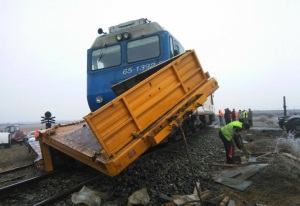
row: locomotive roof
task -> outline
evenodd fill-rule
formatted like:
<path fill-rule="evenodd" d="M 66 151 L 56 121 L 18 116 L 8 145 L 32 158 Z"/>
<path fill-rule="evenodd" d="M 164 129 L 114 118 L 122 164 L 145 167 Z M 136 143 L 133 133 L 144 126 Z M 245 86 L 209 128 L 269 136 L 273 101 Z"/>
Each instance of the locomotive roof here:
<path fill-rule="evenodd" d="M 165 29 L 156 22 L 148 22 L 150 23 L 143 24 L 136 26 L 124 29 L 121 29 L 111 33 L 102 35 L 96 38 L 96 39 L 92 45 L 91 48 L 94 48 L 102 46 L 107 45 L 113 44 L 118 42 L 116 39 L 116 35 L 119 34 L 121 34 L 125 32 L 129 32 L 132 38 L 140 37 L 141 36 L 146 35 L 160 31 L 165 31 Z"/>

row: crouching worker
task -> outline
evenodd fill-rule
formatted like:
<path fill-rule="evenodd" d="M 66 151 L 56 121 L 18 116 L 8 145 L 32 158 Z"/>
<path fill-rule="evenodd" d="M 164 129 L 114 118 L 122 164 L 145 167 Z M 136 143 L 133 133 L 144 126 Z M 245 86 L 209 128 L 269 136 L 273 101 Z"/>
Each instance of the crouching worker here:
<path fill-rule="evenodd" d="M 234 152 L 235 148 L 234 143 L 239 149 L 243 149 L 243 145 L 241 136 L 241 132 L 244 130 L 248 130 L 251 126 L 247 123 L 243 123 L 238 121 L 233 121 L 220 129 L 219 136 L 223 142 L 225 147 L 227 163 L 230 164 L 240 164 L 241 162 L 240 158 L 234 157 Z"/>

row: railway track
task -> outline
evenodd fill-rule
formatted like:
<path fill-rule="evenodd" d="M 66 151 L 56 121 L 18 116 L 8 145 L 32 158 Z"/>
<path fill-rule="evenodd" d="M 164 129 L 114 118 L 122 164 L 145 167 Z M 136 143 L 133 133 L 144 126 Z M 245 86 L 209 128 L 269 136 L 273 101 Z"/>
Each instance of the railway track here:
<path fill-rule="evenodd" d="M 17 183 L 27 179 L 31 178 L 40 174 L 40 173 L 39 169 L 38 171 L 34 164 L 29 164 L 27 165 L 18 167 L 4 171 L 3 170 L 0 174 L 0 188 Z"/>
<path fill-rule="evenodd" d="M 1 205 L 48 205 L 54 203 L 60 199 L 65 197 L 76 191 L 80 190 L 82 186 L 89 183 L 100 179 L 103 175 L 91 168 L 86 166 L 79 166 L 81 167 L 66 168 L 62 169 L 49 173 L 26 179 L 10 185 L 6 186 L 0 188 L 0 199 Z"/>
<path fill-rule="evenodd" d="M 100 179 L 105 177 L 104 176 L 103 174 L 100 174 L 95 177 L 92 177 L 78 184 L 73 186 L 74 187 L 69 188 L 66 190 L 53 196 L 43 200 L 33 205 L 36 206 L 46 206 L 50 204 L 52 204 L 64 198 L 73 193 L 78 191 L 84 186 L 92 182 L 102 180 Z"/>
<path fill-rule="evenodd" d="M 4 174 L 10 173 L 16 171 L 29 167 L 33 165 L 33 163 L 29 163 L 31 164 L 26 164 L 28 165 L 18 167 L 11 169 L 0 172 L 0 176 Z"/>
<path fill-rule="evenodd" d="M 24 179 L 25 180 L 20 180 L 20 178 L 14 177 L 11 179 L 15 179 L 19 180 L 15 183 L 12 183 L 6 186 L 1 187 L 0 190 L 0 199 L 13 195 L 20 190 L 21 190 L 24 188 L 26 188 L 33 184 L 35 184 L 40 180 L 44 179 L 49 178 L 53 175 L 54 175 L 60 172 L 62 170 L 57 170 L 57 171 L 49 173 L 36 176 Z M 24 176 L 26 176 L 25 174 Z"/>
<path fill-rule="evenodd" d="M 71 201 L 70 194 L 79 191 L 84 186 L 92 188 L 96 187 L 98 191 L 107 191 L 107 188 L 114 188 L 116 184 L 122 184 L 122 181 L 127 181 L 127 174 L 122 174 L 117 177 L 113 178 L 103 175 L 98 171 L 86 166 L 82 166 L 80 167 L 68 168 L 48 174 L 41 175 L 27 179 L 25 178 L 18 182 L 18 180 L 13 184 L 0 189 L 0 202 L 4 205 L 54 205 L 56 202 L 63 201 L 65 205 L 74 205 Z M 145 162 L 152 161 L 151 159 L 156 156 L 159 156 L 161 152 L 168 153 L 168 150 L 176 150 L 176 148 L 182 144 L 182 140 L 175 143 L 166 145 L 151 149 L 151 150 L 141 157 L 133 164 L 142 164 Z M 117 192 L 113 191 L 113 195 L 120 196 Z M 139 171 L 132 171 L 131 173 L 139 174 Z M 194 133 L 190 136 L 196 136 L 200 133 Z"/>

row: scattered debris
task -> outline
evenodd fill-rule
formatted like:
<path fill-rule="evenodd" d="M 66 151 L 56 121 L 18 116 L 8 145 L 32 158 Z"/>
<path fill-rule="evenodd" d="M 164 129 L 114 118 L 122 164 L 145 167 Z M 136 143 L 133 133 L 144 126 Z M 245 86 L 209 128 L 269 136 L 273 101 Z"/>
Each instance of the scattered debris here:
<path fill-rule="evenodd" d="M 90 206 L 100 206 L 101 204 L 101 198 L 105 199 L 107 196 L 106 194 L 101 192 L 95 191 L 87 187 L 83 186 L 83 187 L 79 192 L 73 193 L 71 199 L 74 204 L 83 203 Z"/>
<path fill-rule="evenodd" d="M 246 190 L 252 183 L 252 181 L 248 181 L 244 180 L 236 179 L 224 177 L 222 177 L 217 179 L 216 178 L 215 182 L 226 185 L 226 186 L 242 191 Z"/>
<path fill-rule="evenodd" d="M 269 164 L 252 164 L 254 165 L 249 165 L 235 168 L 235 169 L 219 171 L 213 174 L 213 177 L 214 181 L 227 186 L 238 190 L 243 191 L 249 187 L 252 183 L 252 181 L 247 181 L 247 179 L 248 179 L 254 175 L 260 170 L 268 165 Z"/>
<path fill-rule="evenodd" d="M 300 162 L 300 158 L 292 155 L 288 153 L 281 153 L 284 155 L 290 158 L 299 162 Z"/>
<path fill-rule="evenodd" d="M 29 151 L 33 153 L 34 156 L 35 154 L 34 161 L 34 162 L 38 162 L 42 160 L 42 155 L 40 146 L 39 141 L 28 141 L 28 147 Z"/>
<path fill-rule="evenodd" d="M 235 206 L 235 201 L 231 199 L 230 199 L 227 205 L 228 206 Z"/>
<path fill-rule="evenodd" d="M 214 203 L 219 203 L 223 200 L 226 195 L 227 194 L 222 193 L 224 194 L 221 194 L 211 199 L 210 201 Z"/>
<path fill-rule="evenodd" d="M 226 206 L 230 199 L 228 196 L 225 196 L 223 200 L 221 201 L 220 206 Z"/>
<path fill-rule="evenodd" d="M 143 188 L 133 193 L 128 199 L 128 206 L 130 206 L 132 204 L 138 204 L 147 205 L 149 203 L 150 199 L 149 194 L 148 196 L 147 189 L 145 188 Z"/>
<path fill-rule="evenodd" d="M 196 201 L 194 202 L 199 201 L 200 201 L 199 196 L 198 198 L 198 194 L 194 194 L 194 193 L 190 195 L 175 195 L 171 196 L 173 197 L 173 202 L 177 205 L 182 205 L 186 203 L 187 202 Z M 200 193 L 201 199 L 202 200 L 208 200 L 211 196 L 211 192 L 207 190 L 207 191 L 202 192 Z"/>
<path fill-rule="evenodd" d="M 254 162 L 258 163 L 258 161 L 259 160 L 261 160 L 259 163 L 266 162 L 267 162 L 271 159 L 267 156 L 275 154 L 274 152 L 268 152 L 266 153 L 265 153 L 261 155 L 254 157 L 256 156 L 249 156 L 248 161 L 248 163 L 252 163 Z M 264 161 L 265 160 L 267 161 Z"/>

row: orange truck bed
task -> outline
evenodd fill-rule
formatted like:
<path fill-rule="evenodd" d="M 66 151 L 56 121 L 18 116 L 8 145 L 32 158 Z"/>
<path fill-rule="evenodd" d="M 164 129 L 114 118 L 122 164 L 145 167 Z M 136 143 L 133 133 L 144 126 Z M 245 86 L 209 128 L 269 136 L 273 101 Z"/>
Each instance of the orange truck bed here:
<path fill-rule="evenodd" d="M 213 93 L 218 87 L 218 83 L 214 78 L 210 78 L 205 74 L 195 53 L 193 50 L 189 50 L 173 60 L 169 61 L 160 69 L 96 111 L 91 113 L 84 117 L 84 121 L 76 124 L 53 128 L 48 130 L 40 139 L 40 143 L 45 165 L 46 171 L 53 170 L 51 155 L 49 148 L 50 146 L 108 175 L 113 176 L 117 175 L 133 162 L 151 147 L 155 146 L 160 143 L 171 133 L 174 128 L 178 126 L 178 122 L 182 122 L 185 114 L 194 111 L 206 101 L 207 97 Z"/>

